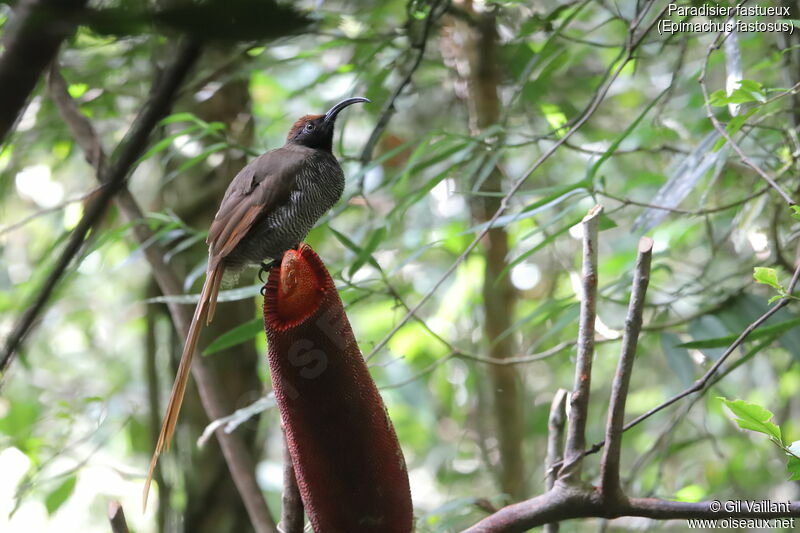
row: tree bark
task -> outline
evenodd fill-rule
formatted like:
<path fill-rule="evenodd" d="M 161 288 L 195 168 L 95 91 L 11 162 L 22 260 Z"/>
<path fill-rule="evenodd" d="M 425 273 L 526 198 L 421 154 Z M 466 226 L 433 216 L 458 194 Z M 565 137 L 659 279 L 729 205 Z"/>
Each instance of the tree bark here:
<path fill-rule="evenodd" d="M 471 13 L 475 22 L 472 26 L 462 21 L 456 22 L 456 26 L 463 37 L 468 87 L 467 99 L 471 134 L 476 135 L 499 121 L 500 100 L 498 94 L 499 76 L 496 66 L 498 62 L 496 21 L 492 13 L 477 13 L 468 2 L 465 6 Z M 491 397 L 500 455 L 499 487 L 514 501 L 522 499 L 526 496 L 526 471 L 522 445 L 524 430 L 523 386 L 517 367 L 510 365 L 487 365 L 492 391 Z M 516 293 L 508 275 L 501 275 L 508 263 L 509 239 L 505 228 L 498 227 L 489 230 L 484 241 L 485 269 L 482 284 L 484 311 L 484 332 L 489 345 L 488 356 L 497 359 L 512 357 L 516 352 L 514 338 L 510 335 L 500 338 L 513 322 Z M 473 196 L 470 205 L 472 216 L 477 223 L 487 222 L 500 207 L 499 193 L 503 192 L 503 175 L 496 166 L 482 184 L 468 183 L 470 188 L 486 194 Z"/>
<path fill-rule="evenodd" d="M 4 51 L 0 59 L 0 146 L 11 130 L 46 67 L 55 57 L 62 41 L 74 31 L 78 19 L 77 14 L 85 6 L 86 0 L 20 0 L 17 5 L 7 26 L 3 40 Z"/>
<path fill-rule="evenodd" d="M 183 422 L 189 436 L 183 443 L 192 447 L 189 461 L 182 469 L 187 500 L 183 515 L 184 530 L 193 533 L 209 533 L 221 531 L 251 532 L 253 528 L 227 469 L 226 464 L 216 441 L 211 441 L 201 450 L 194 443 L 209 421 L 204 411 L 195 386 L 191 384 L 187 391 L 183 409 Z M 184 171 L 164 188 L 163 203 L 173 209 L 180 218 L 194 228 L 207 229 L 216 212 L 225 189 L 237 171 L 247 163 L 247 157 L 238 150 L 229 150 L 220 164 L 212 168 L 202 163 Z M 198 102 L 189 94 L 180 110 L 191 112 L 207 122 L 223 122 L 229 138 L 242 145 L 249 146 L 253 140 L 251 104 L 247 80 L 237 78 L 223 83 L 211 97 Z M 225 403 L 231 410 L 249 403 L 260 395 L 263 387 L 257 374 L 258 356 L 252 343 L 244 343 L 214 354 L 208 360 L 225 393 Z M 251 299 L 233 302 L 221 302 L 213 322 L 204 331 L 199 343 L 200 352 L 218 336 L 255 316 L 255 305 Z M 190 249 L 178 262 L 186 273 L 207 257 L 207 248 L 201 243 Z M 258 457 L 255 435 L 257 417 L 238 429 L 256 461 Z M 209 50 L 200 69 L 215 71 L 222 55 Z M 167 172 L 173 171 L 185 160 L 179 159 L 168 165 Z M 182 344 L 182 338 L 175 357 L 175 368 Z"/>

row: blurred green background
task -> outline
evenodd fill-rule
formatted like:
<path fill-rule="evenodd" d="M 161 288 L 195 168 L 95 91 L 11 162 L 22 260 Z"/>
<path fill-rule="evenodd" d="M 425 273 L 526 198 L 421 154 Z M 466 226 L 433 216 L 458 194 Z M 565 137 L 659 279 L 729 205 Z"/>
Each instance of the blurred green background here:
<path fill-rule="evenodd" d="M 360 1 L 299 2 L 296 11 L 241 2 L 171 3 L 111 0 L 93 3 L 77 33 L 65 42 L 58 60 L 69 89 L 110 153 L 147 97 L 153 79 L 174 53 L 178 36 L 213 37 L 169 117 L 159 126 L 128 184 L 157 236 L 189 294 L 198 292 L 205 265 L 205 232 L 231 177 L 253 156 L 280 145 L 297 116 L 323 112 L 342 97 L 367 96 L 374 103 L 351 108 L 340 118 L 333 148 L 348 176 L 345 197 L 306 239 L 328 264 L 394 424 L 408 463 L 418 532 L 458 532 L 499 506 L 543 492 L 548 409 L 555 390 L 572 386 L 579 300 L 580 220 L 596 202 L 605 206 L 600 235 L 597 339 L 588 442 L 602 440 L 611 379 L 616 365 L 638 238 L 646 234 L 655 240 L 652 278 L 628 405 L 628 420 L 692 385 L 749 323 L 765 311 L 776 290 L 753 280 L 754 267 L 772 267 L 784 288 L 795 267 L 799 225 L 792 212 L 712 126 L 698 78 L 707 61 L 708 106 L 748 158 L 797 198 L 800 108 L 793 88 L 800 70 L 797 32 L 734 33 L 718 50 L 708 53 L 716 33 L 658 33 L 666 2 Z M 112 206 L 64 280 L 5 380 L 0 395 L 0 530 L 7 532 L 107 532 L 106 502 L 119 498 L 134 531 L 248 531 L 247 518 L 213 439 L 200 450 L 195 442 L 208 422 L 191 385 L 172 452 L 162 457 L 158 491 L 145 515 L 139 511 L 143 478 L 181 346 L 131 228 Z M 763 436 L 737 429 L 717 396 L 754 402 L 773 412 L 787 442 L 800 438 L 797 422 L 800 344 L 796 304 L 791 304 L 768 323 L 785 325 L 745 343 L 722 369 L 729 374 L 700 398 L 690 397 L 625 434 L 622 476 L 629 494 L 674 499 L 798 499 L 798 485 L 789 481 L 785 454 Z M 0 156 L 0 332 L 6 335 L 39 289 L 97 181 L 41 81 Z M 252 326 L 227 336 L 236 344 L 210 354 L 232 409 L 247 406 L 270 390 L 264 335 Z M 257 477 L 273 512 L 279 509 L 282 468 L 279 414 L 272 408 L 238 428 L 258 458 Z M 255 271 L 246 271 L 200 342 L 205 346 L 242 324 L 259 320 L 261 304 Z M 669 527 L 643 518 L 565 523 L 562 529 Z M 458 259 L 507 197 L 508 209 L 465 260 Z M 431 291 L 429 300 L 384 345 L 380 341 Z M 371 153 L 362 153 L 379 120 L 389 117 Z M 555 149 L 511 195 L 507 195 L 538 159 Z M 587 460 L 587 478 L 597 481 L 598 457 Z M 7 25 L 13 5 L 0 2 L 0 25 Z M 712 348 L 681 344 L 722 337 Z M 561 145 L 564 135 L 584 115 L 588 119 Z M 497 359 L 526 357 L 537 360 L 498 365 Z"/>

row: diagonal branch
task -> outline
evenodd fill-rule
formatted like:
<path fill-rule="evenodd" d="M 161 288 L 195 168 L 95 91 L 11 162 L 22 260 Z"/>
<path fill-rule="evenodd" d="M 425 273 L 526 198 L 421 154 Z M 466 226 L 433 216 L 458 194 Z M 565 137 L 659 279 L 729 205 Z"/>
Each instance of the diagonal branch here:
<path fill-rule="evenodd" d="M 601 465 L 601 487 L 604 497 L 619 501 L 623 495 L 620 483 L 620 459 L 625 409 L 626 401 L 641 327 L 647 287 L 649 283 L 653 244 L 653 240 L 647 237 L 642 237 L 639 242 L 638 255 L 633 281 L 633 285 L 625 327 L 621 354 L 613 383 L 606 430 L 606 445 Z"/>
<path fill-rule="evenodd" d="M 13 357 L 51 296 L 57 284 L 74 258 L 82 247 L 90 230 L 99 222 L 113 196 L 122 189 L 136 161 L 145 149 L 148 138 L 160 119 L 167 113 L 179 88 L 199 56 L 201 47 L 194 43 L 186 43 L 181 48 L 171 66 L 167 69 L 116 151 L 118 155 L 107 169 L 101 172 L 100 179 L 103 187 L 88 205 L 83 216 L 71 234 L 66 246 L 59 257 L 35 299 L 22 315 L 8 337 L 3 351 L 0 355 L 0 375 L 5 373 Z"/>
<path fill-rule="evenodd" d="M 623 428 L 624 407 L 638 336 L 640 332 L 645 293 L 648 282 L 652 240 L 642 239 L 639 246 L 639 253 L 628 315 L 622 354 L 613 387 L 607 432 L 609 444 L 602 465 L 602 490 L 577 482 L 583 450 L 577 450 L 579 457 L 570 461 L 570 455 L 576 452 L 574 444 L 567 443 L 567 458 L 561 472 L 568 471 L 566 475 L 561 475 L 547 492 L 525 501 L 507 506 L 467 529 L 462 533 L 521 533 L 535 527 L 570 519 L 593 517 L 609 519 L 626 516 L 636 516 L 662 520 L 679 519 L 708 519 L 712 520 L 738 518 L 757 519 L 758 527 L 793 527 L 793 522 L 787 521 L 786 526 L 766 520 L 800 516 L 800 501 L 787 501 L 768 506 L 750 508 L 734 503 L 741 500 L 693 502 L 680 502 L 651 498 L 628 498 L 622 493 L 619 483 L 619 457 L 622 432 L 637 421 Z M 800 278 L 800 263 L 781 302 L 749 326 L 720 359 L 728 357 L 747 335 L 793 298 L 792 294 Z M 576 408 L 578 402 L 572 401 L 569 425 L 570 432 L 582 438 L 582 423 L 575 420 L 576 415 L 585 417 L 586 412 Z M 586 318 L 583 305 L 581 314 L 578 369 L 587 363 L 581 360 L 581 345 L 585 342 Z M 588 373 L 582 374 L 579 370 L 574 396 L 588 390 Z M 702 390 L 722 363 L 718 361 L 695 386 Z M 584 243 L 593 242 L 584 225 Z M 584 287 L 588 276 L 584 268 Z M 553 475 L 553 468 L 549 468 L 548 476 Z"/>
<path fill-rule="evenodd" d="M 582 287 L 575 378 L 573 389 L 568 404 L 568 422 L 564 464 L 561 469 L 558 477 L 567 483 L 574 484 L 579 483 L 581 476 L 581 464 L 586 441 L 585 432 L 588 416 L 592 363 L 594 352 L 596 305 L 598 278 L 597 272 L 598 256 L 597 252 L 599 220 L 603 209 L 601 205 L 595 205 L 582 220 L 583 238 L 583 254 Z"/>
<path fill-rule="evenodd" d="M 498 208 L 482 229 L 416 304 L 373 348 L 365 358 L 369 360 L 385 347 L 398 331 L 403 328 L 408 321 L 413 318 L 458 267 L 471 253 L 489 232 L 498 220 L 508 209 L 511 199 L 534 173 L 591 118 L 604 100 L 610 89 L 623 70 L 634 57 L 634 53 L 643 42 L 646 35 L 653 29 L 659 18 L 666 10 L 666 5 L 656 17 L 637 37 L 635 33 L 644 15 L 655 2 L 651 1 L 643 8 L 641 16 L 632 22 L 629 28 L 629 38 L 625 49 L 614 59 L 588 104 L 576 119 L 570 128 L 555 142 L 526 170 L 512 183 L 508 191 L 503 197 Z"/>
<path fill-rule="evenodd" d="M 712 382 L 720 368 L 740 345 L 741 346 L 748 336 L 793 299 L 792 295 L 800 279 L 800 257 L 785 296 L 775 305 L 745 328 L 742 332 L 705 374 L 689 387 L 635 418 L 623 427 L 623 431 L 627 431 L 645 420 L 682 399 L 695 393 L 704 392 Z M 606 440 L 601 440 L 583 452 L 584 457 L 598 452 L 605 446 Z"/>
<path fill-rule="evenodd" d="M 129 529 L 125 517 L 123 509 L 119 501 L 114 500 L 108 503 L 108 517 L 111 527 L 112 533 L 129 533 Z"/>
<path fill-rule="evenodd" d="M 291 456 L 284 432 L 283 463 L 283 480 L 282 511 L 280 523 L 280 529 L 281 533 L 303 533 L 304 525 L 304 508 L 299 489 Z"/>
<path fill-rule="evenodd" d="M 255 476 L 255 466 L 249 451 L 238 434 L 226 432 L 220 424 L 215 433 L 232 477 L 242 499 L 256 533 L 278 533 L 277 528 L 262 495 Z M 99 166 L 105 159 L 99 139 L 89 120 L 79 112 L 75 103 L 66 91 L 66 84 L 59 82 L 60 75 L 56 72 L 50 84 L 50 93 L 65 121 L 83 150 L 86 158 Z M 183 293 L 181 280 L 164 259 L 165 253 L 158 243 L 153 241 L 153 234 L 145 224 L 134 224 L 133 231 L 138 242 L 150 244 L 142 249 L 160 289 L 165 296 L 178 295 Z M 223 401 L 219 384 L 204 357 L 194 357 L 192 371 L 204 409 L 212 421 L 226 416 L 228 410 Z M 128 221 L 141 221 L 144 217 L 143 212 L 123 182 L 116 198 L 116 203 L 120 211 Z M 167 298 L 167 305 L 176 329 L 183 338 L 188 332 L 192 314 L 190 308 Z M 102 179 L 100 169 L 96 167 L 98 179 Z"/>
<path fill-rule="evenodd" d="M 395 105 L 396 101 L 411 81 L 415 72 L 420 66 L 426 50 L 429 34 L 433 24 L 444 12 L 437 12 L 442 0 L 435 0 L 430 9 L 424 24 L 422 35 L 418 43 L 411 46 L 417 49 L 417 54 L 406 74 L 397 85 L 383 107 L 378 120 L 359 157 L 362 167 L 368 165 L 372 159 L 373 152 L 377 143 L 392 117 L 396 111 Z"/>
<path fill-rule="evenodd" d="M 654 414 L 683 398 L 691 394 L 704 390 L 711 379 L 730 356 L 744 341 L 752 332 L 791 301 L 791 296 L 798 282 L 800 275 L 800 261 L 797 266 L 787 290 L 787 296 L 781 299 L 778 303 L 749 325 L 726 350 L 710 369 L 698 380 L 690 387 L 636 418 L 624 426 L 624 430 L 628 430 Z"/>
<path fill-rule="evenodd" d="M 701 73 L 698 80 L 703 94 L 706 114 L 713 126 L 725 139 L 745 164 L 751 168 L 774 189 L 789 206 L 795 205 L 798 203 L 793 199 L 777 184 L 775 180 L 747 156 L 738 144 L 733 139 L 731 135 L 727 130 L 714 115 L 709 102 L 710 98 L 706 81 L 706 77 L 710 56 L 720 45 L 720 41 L 729 35 L 721 32 L 717 37 L 709 46 L 707 50 Z"/>
<path fill-rule="evenodd" d="M 572 519 L 593 517 L 612 518 L 624 516 L 637 516 L 663 520 L 694 519 L 748 518 L 765 520 L 769 519 L 800 516 L 800 501 L 781 502 L 779 506 L 768 510 L 750 510 L 740 504 L 738 509 L 731 511 L 720 510 L 721 501 L 685 502 L 664 500 L 653 498 L 632 498 L 622 507 L 609 508 L 603 501 L 598 491 L 570 488 L 558 483 L 553 490 L 529 500 L 508 506 L 482 520 L 462 533 L 522 533 L 547 523 Z"/>
<path fill-rule="evenodd" d="M 548 418 L 548 430 L 547 449 L 545 461 L 545 471 L 547 475 L 545 485 L 548 491 L 554 487 L 557 479 L 557 474 L 553 465 L 562 459 L 563 436 L 566 410 L 566 402 L 568 391 L 564 389 L 558 389 L 553 398 Z M 560 525 L 556 522 L 544 526 L 545 533 L 558 533 Z"/>
<path fill-rule="evenodd" d="M 30 94 L 34 89 L 43 71 L 56 55 L 62 41 L 72 34 L 77 24 L 77 16 L 86 4 L 86 0 L 21 0 L 17 5 L 13 12 L 2 42 L 4 51 L 0 59 L 0 146 L 13 127 Z"/>

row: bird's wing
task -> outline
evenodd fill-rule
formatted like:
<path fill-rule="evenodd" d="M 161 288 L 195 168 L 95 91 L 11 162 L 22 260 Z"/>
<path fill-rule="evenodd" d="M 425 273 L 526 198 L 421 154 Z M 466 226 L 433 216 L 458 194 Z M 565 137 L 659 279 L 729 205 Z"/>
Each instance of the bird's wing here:
<path fill-rule="evenodd" d="M 239 172 L 229 185 L 216 216 L 211 225 L 207 239 L 210 261 L 216 263 L 231 253 L 256 222 L 287 201 L 292 190 L 295 186 L 297 173 L 310 155 L 307 150 L 301 150 L 294 147 L 283 147 L 266 153 L 252 161 Z"/>

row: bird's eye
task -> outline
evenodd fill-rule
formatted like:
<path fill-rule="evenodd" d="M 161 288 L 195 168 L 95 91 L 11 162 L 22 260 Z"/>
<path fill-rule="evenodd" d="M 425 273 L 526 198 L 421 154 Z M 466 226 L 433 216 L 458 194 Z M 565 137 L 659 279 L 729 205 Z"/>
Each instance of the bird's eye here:
<path fill-rule="evenodd" d="M 314 130 L 314 124 L 309 122 L 309 123 L 306 124 L 304 129 L 305 129 L 306 132 L 310 132 Z"/>

